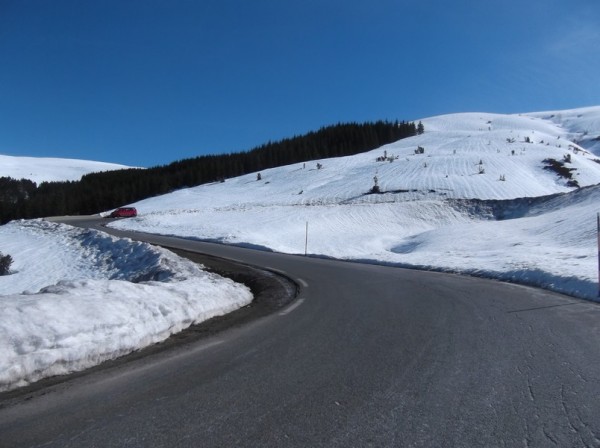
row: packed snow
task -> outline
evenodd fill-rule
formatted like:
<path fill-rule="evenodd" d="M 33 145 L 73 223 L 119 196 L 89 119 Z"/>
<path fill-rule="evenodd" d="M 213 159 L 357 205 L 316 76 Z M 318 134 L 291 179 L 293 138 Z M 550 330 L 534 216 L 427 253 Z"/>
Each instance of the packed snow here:
<path fill-rule="evenodd" d="M 112 222 L 117 228 L 216 241 L 304 255 L 308 227 L 308 255 L 468 274 L 519 282 L 594 300 L 597 296 L 598 268 L 596 216 L 600 209 L 600 106 L 575 110 L 511 115 L 480 113 L 454 114 L 424 119 L 425 133 L 355 156 L 306 162 L 178 191 L 135 203 L 139 217 Z M 210 274 L 165 250 L 103 234 L 39 220 L 12 222 L 0 228 L 0 251 L 13 256 L 12 274 L 0 278 L 0 391 L 17 387 L 47 376 L 77 371 L 158 341 L 194 322 L 231 311 L 252 301 L 248 288 Z M 562 175 L 551 169 L 550 159 L 563 166 Z M 24 177 L 12 172 L 11 178 Z"/>
<path fill-rule="evenodd" d="M 0 277 L 0 391 L 22 386 L 42 378 L 82 370 L 160 341 L 192 324 L 230 312 L 249 303 L 253 298 L 247 287 L 202 270 L 199 266 L 166 250 L 146 244 L 110 236 L 106 233 L 38 220 L 28 221 L 14 221 L 0 228 L 0 251 L 13 257 L 12 274 Z"/>
<path fill-rule="evenodd" d="M 80 180 L 83 175 L 95 172 L 110 171 L 130 168 L 130 167 L 118 164 L 95 161 L 80 160 L 76 159 L 54 158 L 23 157 L 3 155 L 0 154 L 0 177 L 10 177 L 14 179 L 28 179 L 39 184 L 42 182 L 65 181 L 75 181 Z"/>
<path fill-rule="evenodd" d="M 462 113 L 424 119 L 425 133 L 355 156 L 307 162 L 263 171 L 260 177 L 255 173 L 217 183 L 182 190 L 136 203 L 139 217 L 111 224 L 118 228 L 260 247 L 285 253 L 304 254 L 307 222 L 309 255 L 470 274 L 534 285 L 588 299 L 597 299 L 598 279 L 596 232 L 596 215 L 600 208 L 600 146 L 600 106 L 566 111 L 511 115 L 483 113 Z M 571 180 L 548 169 L 550 158 L 573 170 Z M 368 194 L 376 184 L 381 194 Z"/>

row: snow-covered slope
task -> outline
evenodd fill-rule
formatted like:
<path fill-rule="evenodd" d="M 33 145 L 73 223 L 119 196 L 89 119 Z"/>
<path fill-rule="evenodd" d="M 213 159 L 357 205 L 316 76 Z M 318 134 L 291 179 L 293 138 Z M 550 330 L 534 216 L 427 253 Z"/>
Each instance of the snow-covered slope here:
<path fill-rule="evenodd" d="M 259 181 L 256 173 L 218 183 L 182 190 L 135 204 L 141 214 L 138 218 L 117 223 L 116 227 L 265 247 L 282 252 L 303 253 L 306 226 L 309 222 L 309 253 L 318 255 L 463 272 L 515 280 L 535 284 L 589 298 L 596 297 L 596 272 L 595 216 L 600 192 L 596 186 L 579 191 L 574 185 L 592 186 L 600 183 L 600 164 L 593 145 L 595 136 L 600 135 L 600 106 L 558 113 L 537 113 L 518 115 L 475 113 L 454 114 L 424 119 L 425 133 L 355 156 L 315 161 L 262 171 Z M 556 201 L 515 201 L 516 198 L 532 198 L 562 194 Z M 376 182 L 381 194 L 368 194 Z M 498 216 L 516 218 L 500 221 L 492 219 Z M 570 179 L 555 172 L 559 166 Z M 538 204 L 535 212 L 528 207 Z"/>
<path fill-rule="evenodd" d="M 94 172 L 109 171 L 130 168 L 126 166 L 117 164 L 93 161 L 73 159 L 55 158 L 21 157 L 10 156 L 6 155 L 0 155 L 0 177 L 10 177 L 14 179 L 29 179 L 37 183 L 56 181 L 75 181 L 80 179 L 83 175 Z"/>
<path fill-rule="evenodd" d="M 553 123 L 565 132 L 566 138 L 574 141 L 600 157 L 600 107 L 589 107 L 576 109 L 535 113 L 526 114 L 535 118 L 545 120 Z"/>

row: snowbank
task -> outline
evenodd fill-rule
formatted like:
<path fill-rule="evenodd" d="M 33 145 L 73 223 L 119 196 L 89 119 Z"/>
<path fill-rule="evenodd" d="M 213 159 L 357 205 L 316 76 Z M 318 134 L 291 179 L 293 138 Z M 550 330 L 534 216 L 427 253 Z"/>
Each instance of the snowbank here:
<path fill-rule="evenodd" d="M 36 220 L 15 222 L 0 227 L 0 250 L 14 258 L 13 274 L 0 278 L 0 390 L 12 389 L 45 377 L 82 370 L 160 341 L 192 324 L 230 312 L 252 301 L 251 292 L 244 286 L 201 270 L 197 265 L 166 250 L 126 239 L 120 239 L 92 230 L 83 230 L 60 224 Z"/>

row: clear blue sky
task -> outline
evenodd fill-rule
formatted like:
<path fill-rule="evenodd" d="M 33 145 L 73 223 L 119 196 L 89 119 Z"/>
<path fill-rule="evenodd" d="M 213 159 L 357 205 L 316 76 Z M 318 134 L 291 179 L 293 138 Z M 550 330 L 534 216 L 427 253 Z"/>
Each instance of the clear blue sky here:
<path fill-rule="evenodd" d="M 600 0 L 591 0 L 196 0 L 0 0 L 0 154 L 79 158 L 148 167 L 198 155 L 238 151 L 340 122 L 385 119 L 412 120 L 445 113 L 473 111 L 513 113 L 600 105 Z"/>

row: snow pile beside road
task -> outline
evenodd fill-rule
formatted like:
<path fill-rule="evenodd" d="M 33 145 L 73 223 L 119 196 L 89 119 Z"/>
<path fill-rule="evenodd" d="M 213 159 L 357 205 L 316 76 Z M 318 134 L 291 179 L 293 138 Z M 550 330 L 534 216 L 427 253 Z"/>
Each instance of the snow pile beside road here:
<path fill-rule="evenodd" d="M 230 312 L 249 303 L 253 299 L 250 291 L 244 286 L 202 270 L 195 264 L 163 249 L 125 239 L 119 239 L 97 231 L 79 229 L 60 224 L 36 220 L 15 222 L 0 227 L 0 250 L 14 257 L 13 274 L 0 277 L 0 390 L 8 390 L 47 377 L 82 370 L 160 341 L 192 324 Z"/>

